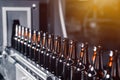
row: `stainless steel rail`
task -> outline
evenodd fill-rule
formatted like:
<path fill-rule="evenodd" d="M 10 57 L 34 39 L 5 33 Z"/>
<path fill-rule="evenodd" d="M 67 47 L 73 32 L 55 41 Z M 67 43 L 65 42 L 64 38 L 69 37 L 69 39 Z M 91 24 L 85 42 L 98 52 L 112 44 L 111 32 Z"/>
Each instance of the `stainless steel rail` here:
<path fill-rule="evenodd" d="M 10 52 L 10 56 L 20 65 L 30 73 L 37 79 L 35 80 L 60 80 L 58 78 L 43 68 L 39 66 L 39 65 L 34 63 L 34 62 L 22 55 L 18 52 L 15 50 L 11 48 L 9 52 Z"/>

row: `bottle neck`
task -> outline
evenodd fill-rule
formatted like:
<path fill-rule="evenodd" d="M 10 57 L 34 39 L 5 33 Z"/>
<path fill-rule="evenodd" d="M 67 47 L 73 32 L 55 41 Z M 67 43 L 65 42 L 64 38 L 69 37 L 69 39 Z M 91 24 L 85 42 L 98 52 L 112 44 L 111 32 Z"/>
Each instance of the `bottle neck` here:
<path fill-rule="evenodd" d="M 31 29 L 29 29 L 28 38 L 29 41 L 31 41 Z"/>
<path fill-rule="evenodd" d="M 69 44 L 69 51 L 68 58 L 71 58 L 73 60 L 75 65 L 77 64 L 77 60 L 76 49 L 76 45 L 75 41 L 71 40 Z"/>
<path fill-rule="evenodd" d="M 20 39 L 21 35 L 21 26 L 19 24 L 18 32 L 18 36 Z"/>
<path fill-rule="evenodd" d="M 113 61 L 113 51 L 110 51 L 109 56 L 109 61 L 107 67 L 107 73 L 106 78 L 112 78 L 111 77 L 111 73 L 112 73 L 111 69 L 112 71 Z M 108 77 L 108 76 L 109 76 L 110 77 Z"/>
<path fill-rule="evenodd" d="M 15 36 L 18 36 L 18 25 L 16 25 L 15 30 Z"/>
<path fill-rule="evenodd" d="M 40 33 L 38 33 L 37 40 L 37 44 L 40 44 L 40 40 L 41 38 Z"/>
<path fill-rule="evenodd" d="M 96 61 L 97 53 L 97 47 L 94 47 L 93 52 L 94 52 L 92 58 L 92 63 L 90 63 L 94 66 Z"/>
<path fill-rule="evenodd" d="M 29 29 L 25 28 L 25 34 L 24 35 L 25 39 L 28 39 L 28 30 Z"/>
<path fill-rule="evenodd" d="M 60 56 L 61 50 L 61 37 L 58 41 L 58 46 L 57 51 Z"/>
<path fill-rule="evenodd" d="M 111 68 L 113 64 L 113 56 L 110 56 L 109 59 L 108 67 Z"/>
<path fill-rule="evenodd" d="M 33 31 L 32 40 L 33 43 L 36 43 L 36 31 Z"/>
<path fill-rule="evenodd" d="M 53 35 L 49 34 L 48 39 L 48 44 L 47 48 L 48 46 L 48 51 L 52 51 L 53 49 L 54 37 Z"/>
<path fill-rule="evenodd" d="M 22 33 L 21 36 L 23 40 L 24 38 L 24 27 L 22 27 Z"/>
<path fill-rule="evenodd" d="M 54 52 L 56 55 L 56 52 L 59 56 L 61 49 L 61 37 L 60 36 L 56 36 L 54 43 Z"/>
<path fill-rule="evenodd" d="M 44 36 L 42 40 L 42 48 L 46 48 L 47 42 L 46 44 L 47 40 L 46 42 L 46 37 Z"/>
<path fill-rule="evenodd" d="M 58 44 L 58 43 L 55 39 L 54 46 L 54 52 L 57 52 Z"/>
<path fill-rule="evenodd" d="M 81 46 L 80 58 L 80 60 L 84 61 L 83 60 L 84 55 L 85 57 L 84 47 L 85 46 Z"/>
<path fill-rule="evenodd" d="M 98 54 L 96 58 L 95 69 L 99 70 L 103 70 L 103 63 L 102 59 L 103 61 L 102 56 L 102 51 L 101 46 L 98 46 L 97 54 Z"/>
<path fill-rule="evenodd" d="M 68 45 L 69 47 L 68 43 L 68 39 L 66 38 L 64 38 L 62 42 L 62 48 L 61 55 L 65 57 L 66 58 L 67 58 L 68 50 Z"/>

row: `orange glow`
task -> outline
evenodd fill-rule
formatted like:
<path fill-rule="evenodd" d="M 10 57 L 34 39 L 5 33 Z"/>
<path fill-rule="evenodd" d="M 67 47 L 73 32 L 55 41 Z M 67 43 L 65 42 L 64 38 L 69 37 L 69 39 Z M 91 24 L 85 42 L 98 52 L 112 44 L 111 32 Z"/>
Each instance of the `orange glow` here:
<path fill-rule="evenodd" d="M 36 42 L 36 34 L 33 34 L 33 42 Z"/>
<path fill-rule="evenodd" d="M 29 31 L 28 36 L 30 40 L 31 37 L 31 33 Z"/>
<path fill-rule="evenodd" d="M 108 66 L 111 67 L 112 67 L 112 62 L 109 62 Z"/>
<path fill-rule="evenodd" d="M 38 35 L 37 41 L 39 44 L 40 40 L 40 35 Z"/>
<path fill-rule="evenodd" d="M 82 52 L 81 50 L 80 57 L 82 58 L 84 54 L 83 50 Z"/>
<path fill-rule="evenodd" d="M 29 33 L 25 32 L 24 36 L 27 40 L 28 35 L 28 34 Z"/>
<path fill-rule="evenodd" d="M 84 47 L 82 46 L 80 54 L 81 59 L 82 58 L 84 54 Z"/>
<path fill-rule="evenodd" d="M 113 61 L 113 59 L 114 58 L 110 57 L 110 61 Z"/>
<path fill-rule="evenodd" d="M 95 62 L 96 56 L 95 54 L 92 58 L 93 62 Z"/>
<path fill-rule="evenodd" d="M 98 4 L 98 6 L 102 6 L 109 5 L 114 5 L 118 3 L 118 0 L 93 0 L 97 3 L 95 4 Z"/>
<path fill-rule="evenodd" d="M 94 5 L 93 8 L 94 11 L 97 11 L 97 5 Z"/>

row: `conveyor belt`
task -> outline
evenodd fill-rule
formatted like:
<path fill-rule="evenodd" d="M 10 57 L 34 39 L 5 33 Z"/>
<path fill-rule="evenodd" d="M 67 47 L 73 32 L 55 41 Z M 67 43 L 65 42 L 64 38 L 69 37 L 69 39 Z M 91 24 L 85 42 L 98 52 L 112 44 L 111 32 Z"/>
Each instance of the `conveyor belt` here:
<path fill-rule="evenodd" d="M 17 64 L 18 63 L 30 73 L 39 80 L 60 80 L 57 78 L 52 74 L 43 68 L 39 66 L 29 59 L 22 55 L 17 51 L 13 49 L 10 49 L 10 54 L 13 59 L 16 60 Z"/>

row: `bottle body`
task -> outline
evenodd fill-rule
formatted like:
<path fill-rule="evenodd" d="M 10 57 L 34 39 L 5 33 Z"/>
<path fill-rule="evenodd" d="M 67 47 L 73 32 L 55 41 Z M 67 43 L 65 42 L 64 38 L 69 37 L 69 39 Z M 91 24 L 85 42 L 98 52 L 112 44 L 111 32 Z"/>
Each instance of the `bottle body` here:
<path fill-rule="evenodd" d="M 50 63 L 51 59 L 50 61 L 50 55 L 54 54 L 50 51 L 47 51 L 45 55 L 45 69 L 49 71 L 50 71 L 50 67 L 51 63 L 50 65 L 51 61 Z"/>
<path fill-rule="evenodd" d="M 14 42 L 13 48 L 17 50 L 17 43 L 18 39 L 17 41 L 18 37 L 16 36 L 15 35 L 14 39 L 13 43 Z"/>
<path fill-rule="evenodd" d="M 40 50 L 39 57 L 40 61 L 39 59 L 40 63 L 38 64 L 42 67 L 44 67 L 45 63 L 44 65 L 45 61 L 45 58 L 46 50 L 44 47 Z"/>
<path fill-rule="evenodd" d="M 25 40 L 23 46 L 23 52 L 25 56 L 28 56 L 28 54 L 27 51 L 28 53 L 27 47 L 28 43 L 26 39 Z"/>
<path fill-rule="evenodd" d="M 27 48 L 27 56 L 29 59 L 32 52 L 32 50 L 31 52 L 32 48 L 31 41 L 28 41 Z"/>
<path fill-rule="evenodd" d="M 53 53 L 50 57 L 50 72 L 55 75 L 56 75 L 56 62 L 58 57 L 57 53 Z"/>
<path fill-rule="evenodd" d="M 59 79 L 63 80 L 64 79 L 63 74 L 64 76 L 63 72 L 64 74 L 64 68 L 65 60 L 66 60 L 64 56 L 61 55 L 57 60 L 57 65 L 56 69 L 57 67 L 56 71 L 56 75 Z"/>
<path fill-rule="evenodd" d="M 64 67 L 64 80 L 72 80 L 73 70 L 73 66 L 72 66 L 74 62 L 73 60 L 69 59 L 65 62 Z"/>
<path fill-rule="evenodd" d="M 20 39 L 20 51 L 24 56 L 24 39 L 22 39 L 24 38 Z"/>
<path fill-rule="evenodd" d="M 34 43 L 32 43 L 31 51 L 30 58 L 31 60 L 35 61 L 34 56 L 35 58 L 36 50 L 36 44 Z"/>
<path fill-rule="evenodd" d="M 11 41 L 11 46 L 16 49 L 15 46 L 16 48 L 16 43 L 14 43 L 18 40 L 14 39 L 18 37 L 18 26 L 20 25 L 19 20 L 13 20 L 12 32 Z"/>
<path fill-rule="evenodd" d="M 40 50 L 40 46 L 39 43 L 36 47 L 36 54 L 34 56 L 36 57 L 34 57 L 36 65 L 37 64 L 39 64 L 39 54 Z"/>

